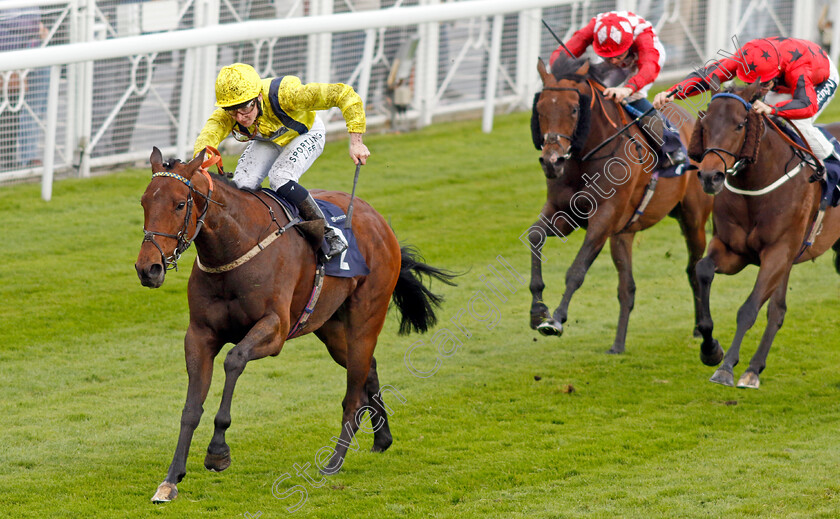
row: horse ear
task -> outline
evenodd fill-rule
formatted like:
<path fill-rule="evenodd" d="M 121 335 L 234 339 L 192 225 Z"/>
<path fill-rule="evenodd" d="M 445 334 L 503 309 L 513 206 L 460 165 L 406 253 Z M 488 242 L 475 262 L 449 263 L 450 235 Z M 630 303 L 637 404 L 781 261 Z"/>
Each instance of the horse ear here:
<path fill-rule="evenodd" d="M 204 160 L 205 155 L 205 151 L 203 148 L 196 156 L 195 158 L 191 160 L 188 164 L 188 168 L 191 170 L 196 170 L 200 167 Z"/>
<path fill-rule="evenodd" d="M 590 66 L 590 63 L 588 59 L 587 59 L 575 73 L 576 74 L 582 76 L 584 76 L 588 74 Z"/>
<path fill-rule="evenodd" d="M 150 163 L 154 165 L 157 165 L 162 164 L 162 156 L 161 152 L 157 147 L 153 147 L 153 150 L 150 156 Z"/>
<path fill-rule="evenodd" d="M 753 83 L 749 84 L 740 94 L 742 98 L 749 103 L 753 103 L 760 95 L 760 82 L 757 78 Z"/>
<path fill-rule="evenodd" d="M 546 66 L 542 59 L 538 58 L 538 62 L 537 69 L 541 79 L 544 85 L 548 84 L 548 80 L 552 75 L 547 71 Z"/>
<path fill-rule="evenodd" d="M 695 122 L 693 131 L 687 151 L 688 151 L 689 158 L 697 162 L 701 161 L 704 151 L 705 153 L 705 146 L 703 141 L 702 118 Z"/>

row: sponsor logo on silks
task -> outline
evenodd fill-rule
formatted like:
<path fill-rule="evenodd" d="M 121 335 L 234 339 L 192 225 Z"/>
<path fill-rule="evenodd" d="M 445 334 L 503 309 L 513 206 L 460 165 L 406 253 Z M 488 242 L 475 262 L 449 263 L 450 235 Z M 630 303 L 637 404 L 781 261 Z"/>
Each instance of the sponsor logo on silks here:
<path fill-rule="evenodd" d="M 346 219 L 346 215 L 343 215 L 332 217 L 330 219 L 333 223 Z"/>
<path fill-rule="evenodd" d="M 832 79 L 828 78 L 824 83 L 817 93 L 817 99 L 818 105 L 822 105 L 826 99 L 833 95 L 837 87 L 837 83 Z"/>

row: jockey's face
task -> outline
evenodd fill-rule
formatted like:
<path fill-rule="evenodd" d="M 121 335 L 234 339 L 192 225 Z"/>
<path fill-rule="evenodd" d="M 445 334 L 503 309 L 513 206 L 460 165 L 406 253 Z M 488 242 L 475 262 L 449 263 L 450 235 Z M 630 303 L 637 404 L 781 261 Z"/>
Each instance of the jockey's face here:
<path fill-rule="evenodd" d="M 230 112 L 234 117 L 238 123 L 246 127 L 253 125 L 259 113 L 259 104 L 261 101 L 261 93 L 259 96 L 243 107 Z"/>
<path fill-rule="evenodd" d="M 629 49 L 623 53 L 619 55 L 608 58 L 605 58 L 607 62 L 616 67 L 623 68 L 630 66 L 632 64 L 634 57 L 631 53 L 631 49 Z"/>

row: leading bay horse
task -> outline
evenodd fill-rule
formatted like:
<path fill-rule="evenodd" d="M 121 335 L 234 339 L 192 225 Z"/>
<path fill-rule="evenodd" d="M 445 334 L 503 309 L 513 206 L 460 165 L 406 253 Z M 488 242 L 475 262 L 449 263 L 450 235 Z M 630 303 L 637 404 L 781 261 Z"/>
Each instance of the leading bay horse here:
<path fill-rule="evenodd" d="M 697 122 L 688 153 L 700 162 L 699 175 L 707 193 L 715 194 L 713 215 L 714 231 L 706 256 L 697 264 L 697 274 L 701 290 L 702 313 L 699 328 L 703 338 L 700 357 L 704 364 L 714 366 L 724 361 L 709 380 L 728 386 L 734 386 L 733 368 L 739 363 L 739 350 L 745 334 L 753 325 L 762 306 L 769 300 L 766 327 L 756 352 L 738 382 L 738 387 L 757 389 L 773 339 L 782 325 L 786 311 L 786 294 L 792 265 L 816 258 L 831 248 L 840 251 L 840 209 L 828 206 L 821 223 L 821 230 L 810 244 L 822 197 L 820 183 L 809 183 L 807 179 L 813 170 L 785 139 L 750 108 L 758 93 L 758 83 L 745 88 L 713 96 L 706 114 Z M 715 273 L 735 275 L 748 265 L 759 265 L 755 286 L 737 313 L 737 328 L 730 347 L 725 353 L 713 334 L 713 324 L 709 303 L 711 286 Z M 827 127 L 835 137 L 840 137 L 840 125 L 834 124 Z M 835 255 L 835 267 L 840 273 L 840 263 Z"/>
<path fill-rule="evenodd" d="M 545 335 L 561 335 L 567 318 L 569 304 L 573 294 L 581 287 L 586 273 L 608 240 L 613 261 L 619 276 L 618 296 L 620 310 L 616 336 L 609 353 L 624 353 L 629 315 L 634 305 L 635 287 L 632 272 L 632 245 L 635 233 L 653 225 L 668 215 L 678 218 L 689 253 L 687 275 L 693 291 L 697 316 L 697 287 L 693 269 L 706 248 L 705 225 L 711 210 L 712 198 L 703 193 L 696 176 L 690 175 L 659 179 L 642 214 L 635 216 L 649 190 L 656 160 L 641 129 L 635 124 L 616 136 L 625 119 L 624 110 L 619 104 L 602 97 L 603 89 L 591 72 L 588 60 L 569 58 L 561 54 L 549 72 L 540 59 L 538 69 L 543 85 L 536 107 L 539 119 L 539 130 L 543 140 L 540 161 L 547 180 L 547 199 L 539 218 L 528 230 L 532 258 L 530 290 L 532 295 L 530 326 Z M 565 290 L 561 303 L 551 315 L 543 300 L 542 247 L 547 236 L 557 236 L 563 239 L 579 227 L 587 229 L 584 241 L 565 276 Z M 688 142 L 693 121 L 685 110 L 674 106 L 669 118 L 682 120 L 679 130 L 684 142 Z"/>
<path fill-rule="evenodd" d="M 190 322 L 184 339 L 188 387 L 175 454 L 166 477 L 152 499 L 160 503 L 177 498 L 177 483 L 182 480 L 191 440 L 200 419 L 211 382 L 214 358 L 226 343 L 236 343 L 224 359 L 225 383 L 214 431 L 204 463 L 208 470 L 221 471 L 230 466 L 230 451 L 224 436 L 231 423 L 231 402 L 235 384 L 249 361 L 279 354 L 298 317 L 310 311 L 303 332 L 295 326 L 295 337 L 312 331 L 326 346 L 333 359 L 348 371 L 340 437 L 329 462 L 319 468 L 327 475 L 338 471 L 366 410 L 374 427 L 373 451 L 384 451 L 392 444 L 373 354 L 392 297 L 401 315 L 400 333 L 424 332 L 436 322 L 434 308 L 443 300 L 422 284 L 422 274 L 452 285 L 452 275 L 422 263 L 413 248 L 401 248 L 390 226 L 370 205 L 356 198 L 352 227 L 370 274 L 351 278 L 326 276 L 313 312 L 309 302 L 315 298 L 316 255 L 312 246 L 298 232 L 284 232 L 292 227 L 277 203 L 264 194 L 240 190 L 220 176 L 211 175 L 202 166 L 204 151 L 189 163 L 171 160 L 164 163 L 156 147 L 150 157 L 153 177 L 142 197 L 145 235 L 135 267 L 142 285 L 153 288 L 162 286 L 167 269 L 175 265 L 180 254 L 194 241 L 198 252 L 188 283 Z M 313 194 L 348 210 L 349 194 L 314 190 Z"/>

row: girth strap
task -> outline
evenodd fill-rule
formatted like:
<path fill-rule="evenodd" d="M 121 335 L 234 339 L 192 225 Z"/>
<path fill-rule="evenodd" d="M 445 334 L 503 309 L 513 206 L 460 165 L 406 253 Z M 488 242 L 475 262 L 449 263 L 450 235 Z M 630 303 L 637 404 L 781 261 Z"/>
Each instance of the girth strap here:
<path fill-rule="evenodd" d="M 302 334 L 306 324 L 312 314 L 320 296 L 321 291 L 325 275 L 325 264 L 319 260 L 316 272 L 313 289 L 309 300 L 301 315 L 296 323 L 290 330 L 286 338 L 288 340 Z"/>

